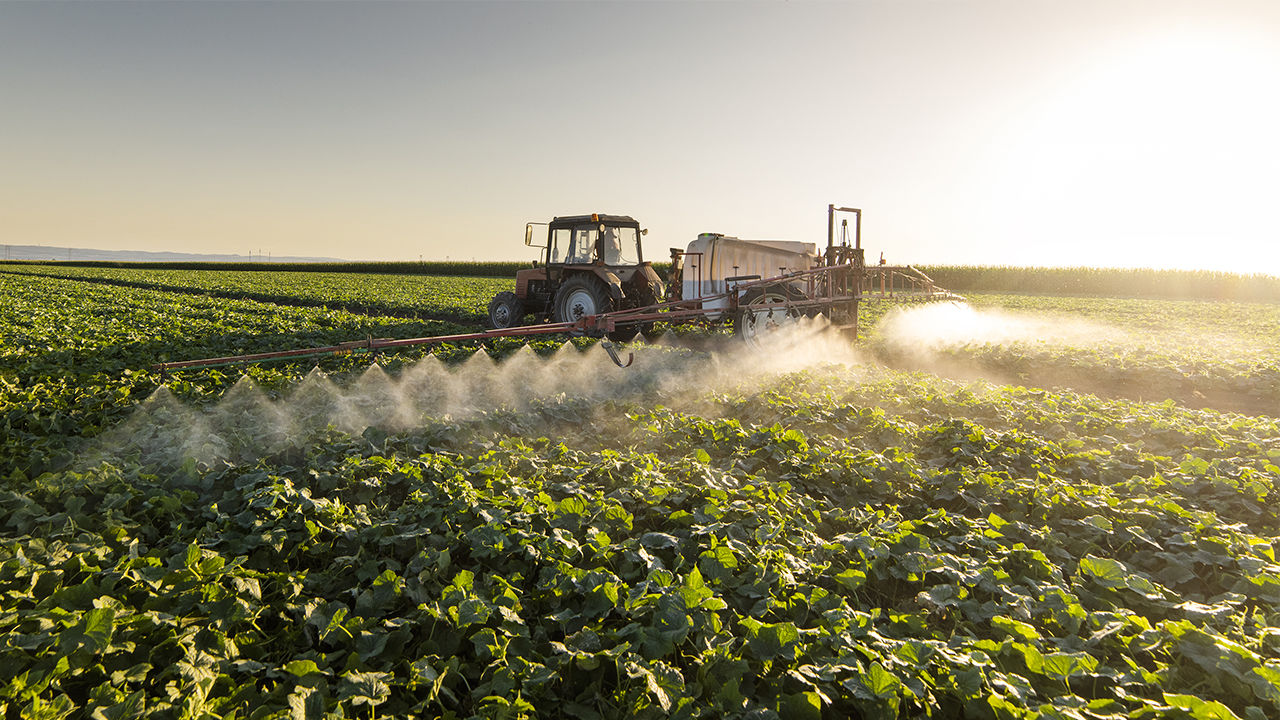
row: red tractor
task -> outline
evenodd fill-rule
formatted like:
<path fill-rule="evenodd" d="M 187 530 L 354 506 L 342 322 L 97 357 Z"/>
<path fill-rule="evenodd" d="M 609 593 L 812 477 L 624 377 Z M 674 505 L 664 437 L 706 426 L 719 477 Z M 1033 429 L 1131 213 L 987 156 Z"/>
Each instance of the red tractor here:
<path fill-rule="evenodd" d="M 542 248 L 542 258 L 533 267 L 517 272 L 515 291 L 503 291 L 492 299 L 488 307 L 490 325 L 497 330 L 524 325 L 525 316 L 532 315 L 535 322 L 574 322 L 584 317 L 612 311 L 649 306 L 659 302 L 665 293 L 664 284 L 650 263 L 643 260 L 640 238 L 646 233 L 633 218 L 627 216 L 593 214 L 554 218 L 550 223 L 527 223 L 525 245 Z M 631 340 L 639 331 L 651 329 L 653 323 L 619 325 L 608 337 L 617 341 Z M 534 225 L 547 225 L 545 246 L 534 242 Z"/>

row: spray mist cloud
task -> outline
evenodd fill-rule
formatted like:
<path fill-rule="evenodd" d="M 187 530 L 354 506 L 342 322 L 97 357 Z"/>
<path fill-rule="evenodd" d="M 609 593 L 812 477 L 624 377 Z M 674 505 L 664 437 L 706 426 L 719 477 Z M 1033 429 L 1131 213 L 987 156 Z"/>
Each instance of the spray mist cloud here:
<path fill-rule="evenodd" d="M 661 397 L 668 406 L 759 383 L 762 377 L 824 365 L 839 365 L 852 374 L 864 363 L 847 339 L 832 330 L 824 320 L 803 320 L 769 338 L 763 348 L 749 348 L 739 341 L 725 339 L 719 352 L 696 351 L 671 343 L 630 347 L 636 358 L 631 368 L 617 368 L 598 344 L 581 351 L 568 342 L 548 357 L 539 356 L 526 345 L 499 362 L 480 349 L 463 362 L 447 365 L 432 354 L 392 375 L 374 364 L 352 380 L 340 384 L 316 368 L 279 399 L 272 399 L 245 376 L 211 406 L 199 407 L 181 401 L 166 388 L 159 388 L 120 426 L 103 434 L 85 458 L 92 463 L 114 457 L 131 457 L 146 463 L 173 466 L 192 461 L 208 466 L 223 463 L 239 465 L 292 448 L 303 447 L 330 430 L 358 436 L 368 428 L 400 433 L 439 420 L 468 420 L 496 410 L 523 412 L 555 402 Z"/>

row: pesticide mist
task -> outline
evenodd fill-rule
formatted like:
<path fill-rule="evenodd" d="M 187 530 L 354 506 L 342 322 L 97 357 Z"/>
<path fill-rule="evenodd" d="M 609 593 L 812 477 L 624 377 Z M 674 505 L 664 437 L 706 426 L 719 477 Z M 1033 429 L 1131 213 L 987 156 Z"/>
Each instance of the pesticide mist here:
<path fill-rule="evenodd" d="M 493 413 L 555 412 L 555 405 L 620 401 L 709 411 L 708 398 L 718 393 L 756 392 L 770 375 L 835 365 L 853 381 L 880 364 L 902 370 L 920 370 L 954 380 L 1070 388 L 1106 395 L 1125 395 L 1127 391 L 1073 371 L 1019 363 L 1016 373 L 991 360 L 992 353 L 1020 355 L 1028 349 L 1137 347 L 1127 331 L 1066 316 L 1028 315 L 955 303 L 940 303 L 891 310 L 874 329 L 868 351 L 859 350 L 823 320 L 806 320 L 774 334 L 764 348 L 753 349 L 725 336 L 706 343 L 710 348 L 693 349 L 677 340 L 625 347 L 621 355 L 634 354 L 633 365 L 619 369 L 598 344 L 581 350 L 569 342 L 545 356 L 525 346 L 497 361 L 480 348 L 462 362 L 446 363 L 432 355 L 390 373 L 375 363 L 359 374 L 330 377 L 316 368 L 276 398 L 263 391 L 245 375 L 214 404 L 196 405 L 182 401 L 163 386 L 142 404 L 126 422 L 98 438 L 93 449 L 80 457 L 89 463 L 125 457 L 160 466 L 250 464 L 267 455 L 313 446 L 333 431 L 357 438 L 370 429 L 399 434 L 439 424 L 472 421 Z M 987 361 L 975 358 L 971 349 L 981 347 Z"/>
<path fill-rule="evenodd" d="M 623 360 L 631 353 L 635 360 L 629 368 L 618 368 L 598 344 L 582 350 L 567 342 L 549 356 L 540 356 L 526 345 L 498 362 L 481 349 L 459 363 L 446 364 L 432 354 L 392 374 L 375 364 L 356 376 L 332 378 L 315 368 L 280 398 L 272 398 L 245 375 L 214 404 L 200 407 L 180 400 L 165 386 L 155 391 L 122 425 L 99 437 L 94 449 L 82 457 L 90 462 L 126 457 L 161 466 L 247 464 L 265 456 L 310 445 L 328 432 L 359 436 L 371 427 L 390 433 L 409 431 L 432 423 L 467 421 L 498 411 L 521 413 L 573 402 L 644 399 L 671 407 L 700 402 L 707 394 L 757 386 L 763 377 L 819 366 L 840 365 L 853 374 L 863 362 L 847 340 L 821 320 L 805 320 L 786 330 L 775 333 L 764 348 L 747 350 L 740 342 L 725 339 L 720 352 L 696 351 L 671 342 L 620 349 Z"/>
<path fill-rule="evenodd" d="M 880 323 L 878 332 L 882 341 L 897 350 L 915 349 L 925 351 L 951 346 L 992 344 L 1005 345 L 1024 343 L 1086 347 L 1125 340 L 1125 333 L 1119 329 L 1064 316 L 1028 315 L 993 309 L 977 309 L 967 304 L 947 302 L 892 310 Z"/>
<path fill-rule="evenodd" d="M 997 385 L 1034 385 L 1042 387 L 1062 387 L 1109 393 L 1114 389 L 1086 385 L 1077 374 L 1059 372 L 1048 366 L 1005 361 L 1012 357 L 1042 356 L 1068 347 L 1073 351 L 1130 346 L 1133 340 L 1121 329 L 1064 315 L 1027 314 L 950 302 L 894 308 L 882 319 L 873 332 L 874 355 L 878 361 L 898 370 L 921 371 L 958 381 L 985 381 Z"/>

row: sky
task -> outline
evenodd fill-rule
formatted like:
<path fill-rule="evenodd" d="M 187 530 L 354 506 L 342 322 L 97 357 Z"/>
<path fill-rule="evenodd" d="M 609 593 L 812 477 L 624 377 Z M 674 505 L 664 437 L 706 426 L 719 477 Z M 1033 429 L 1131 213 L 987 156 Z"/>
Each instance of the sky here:
<path fill-rule="evenodd" d="M 0 242 L 124 250 L 322 256 L 355 259 L 533 260 L 537 252 L 523 245 L 525 222 L 593 212 L 632 215 L 646 228 L 645 259 L 661 260 L 701 232 L 825 243 L 827 204 L 862 208 L 867 254 L 893 263 L 1204 268 L 1280 275 L 1280 4 L 1271 0 L 1053 2 L 976 0 L 804 2 L 17 2 L 0 0 Z"/>

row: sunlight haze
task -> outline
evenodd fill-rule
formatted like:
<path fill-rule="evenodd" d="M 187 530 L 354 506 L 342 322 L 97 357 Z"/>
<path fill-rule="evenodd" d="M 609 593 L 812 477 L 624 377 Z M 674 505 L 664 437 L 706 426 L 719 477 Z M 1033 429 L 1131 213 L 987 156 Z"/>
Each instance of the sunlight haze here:
<path fill-rule="evenodd" d="M 749 238 L 825 242 L 827 203 L 861 207 L 868 256 L 918 264 L 1142 266 L 1280 273 L 1280 232 L 1272 209 L 1280 188 L 1280 4 L 1272 2 L 908 2 L 778 3 L 202 3 L 110 2 L 0 3 L 0 231 L 4 243 L 148 251 L 325 256 L 352 259 L 533 260 L 523 243 L 524 222 L 589 212 L 631 214 L 647 227 L 646 259 L 661 260 L 706 230 Z"/>

